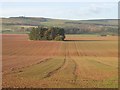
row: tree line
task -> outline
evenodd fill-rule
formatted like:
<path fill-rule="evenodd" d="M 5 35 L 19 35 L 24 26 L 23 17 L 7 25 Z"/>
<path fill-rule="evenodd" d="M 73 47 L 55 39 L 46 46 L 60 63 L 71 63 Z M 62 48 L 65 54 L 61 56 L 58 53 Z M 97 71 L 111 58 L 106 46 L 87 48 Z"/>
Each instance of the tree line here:
<path fill-rule="evenodd" d="M 66 34 L 116 34 L 117 36 L 118 32 L 118 27 L 114 26 L 115 27 L 111 26 L 104 26 L 96 25 L 86 24 L 72 25 L 71 23 L 71 25 L 63 27 L 65 31 Z"/>
<path fill-rule="evenodd" d="M 65 38 L 65 32 L 63 28 L 57 27 L 45 27 L 41 26 L 43 27 L 39 26 L 36 28 L 32 28 L 29 34 L 29 39 L 32 40 L 52 40 L 63 41 Z"/>

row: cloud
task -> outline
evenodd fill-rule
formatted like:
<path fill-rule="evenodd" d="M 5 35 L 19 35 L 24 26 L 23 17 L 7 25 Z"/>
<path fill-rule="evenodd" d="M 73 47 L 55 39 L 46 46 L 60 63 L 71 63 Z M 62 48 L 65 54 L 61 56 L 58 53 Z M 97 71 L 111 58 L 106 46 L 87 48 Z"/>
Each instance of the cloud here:
<path fill-rule="evenodd" d="M 13 3 L 11 4 L 7 3 L 7 5 L 6 3 L 2 9 L 2 16 L 19 16 L 23 15 L 26 16 L 47 17 L 52 18 L 69 19 L 83 19 L 100 18 L 116 18 L 117 14 L 117 3 L 26 3 L 28 4 L 24 3 Z"/>

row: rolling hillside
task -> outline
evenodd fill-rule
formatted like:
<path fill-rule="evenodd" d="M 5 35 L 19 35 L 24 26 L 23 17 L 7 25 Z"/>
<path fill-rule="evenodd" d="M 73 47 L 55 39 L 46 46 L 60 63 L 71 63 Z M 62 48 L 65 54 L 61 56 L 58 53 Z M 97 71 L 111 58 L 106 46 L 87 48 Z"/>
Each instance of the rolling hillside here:
<path fill-rule="evenodd" d="M 58 19 L 54 19 L 39 17 L 12 17 L 8 18 L 1 18 L 2 22 L 2 32 L 5 33 L 29 33 L 29 31 L 30 31 L 32 27 L 42 26 L 46 26 L 50 27 L 51 26 L 55 26 L 64 28 L 66 33 L 69 34 L 99 34 L 97 33 L 102 34 L 117 34 L 118 30 L 117 28 L 118 26 L 118 21 L 115 19 L 108 19 L 92 20 L 66 20 Z"/>

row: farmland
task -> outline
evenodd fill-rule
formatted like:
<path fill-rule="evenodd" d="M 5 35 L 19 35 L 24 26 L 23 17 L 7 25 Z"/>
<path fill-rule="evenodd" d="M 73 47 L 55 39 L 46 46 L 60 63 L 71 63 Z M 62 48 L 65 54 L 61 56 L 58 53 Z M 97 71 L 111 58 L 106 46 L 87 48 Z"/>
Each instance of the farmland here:
<path fill-rule="evenodd" d="M 24 34 L 3 34 L 2 37 L 3 42 L 2 40 L 3 49 L 2 51 L 3 79 L 2 83 L 3 87 L 17 87 L 26 88 L 24 87 L 32 88 L 30 87 L 37 88 L 117 88 L 118 86 L 118 40 L 117 36 L 105 36 L 105 37 L 94 35 L 89 36 L 85 35 L 86 36 L 78 35 L 66 35 L 66 40 L 64 41 L 32 41 L 28 39 L 28 35 Z"/>
<path fill-rule="evenodd" d="M 60 27 L 64 28 L 66 34 L 99 34 L 103 35 L 101 34 L 113 35 L 117 35 L 118 33 L 118 20 L 116 19 L 101 19 L 85 20 L 73 20 L 57 19 L 41 17 L 10 17 L 8 18 L 0 18 L 2 21 L 2 31 L 0 31 L 0 33 L 3 32 L 1 33 L 8 34 L 12 34 L 10 33 L 15 34 L 25 34 L 30 32 L 33 27 L 41 26 L 50 27 L 57 26 L 55 27 Z"/>

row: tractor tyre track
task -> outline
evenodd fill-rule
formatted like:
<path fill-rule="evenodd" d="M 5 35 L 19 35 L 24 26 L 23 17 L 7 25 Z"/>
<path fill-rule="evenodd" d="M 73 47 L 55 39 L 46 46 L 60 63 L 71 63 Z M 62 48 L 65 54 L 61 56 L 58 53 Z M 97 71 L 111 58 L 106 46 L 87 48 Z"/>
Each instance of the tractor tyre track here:
<path fill-rule="evenodd" d="M 37 62 L 34 64 L 29 65 L 24 67 L 22 67 L 15 69 L 13 68 L 11 69 L 12 73 L 17 73 L 22 72 L 22 69 L 28 68 L 32 66 L 36 65 L 47 62 L 47 61 L 53 59 L 51 58 L 47 58 L 45 59 L 41 59 L 41 61 Z M 10 73 L 6 73 L 4 74 L 8 74 Z"/>
<path fill-rule="evenodd" d="M 47 74 L 44 78 L 47 78 L 52 76 L 59 71 L 64 69 L 65 68 L 67 64 L 67 61 L 66 56 L 67 58 L 66 51 L 66 43 L 64 43 L 64 51 L 65 49 L 64 53 L 65 51 L 64 56 L 64 60 L 61 66 L 52 71 Z"/>
<path fill-rule="evenodd" d="M 69 54 L 70 50 L 69 52 L 70 49 L 68 49 L 68 58 L 71 59 L 71 60 L 74 64 L 73 72 L 72 73 L 74 77 L 73 82 L 73 84 L 77 84 L 76 83 L 78 76 L 76 72 L 77 72 L 77 68 L 78 68 L 77 64 L 73 58 L 72 60 L 70 53 Z M 74 43 L 76 50 L 78 57 L 79 55 L 75 41 Z"/>
<path fill-rule="evenodd" d="M 66 60 L 65 58 L 61 66 L 50 72 L 43 78 L 47 78 L 52 76 L 52 75 L 56 73 L 60 70 L 61 70 L 64 65 L 65 65 L 66 61 Z"/>

